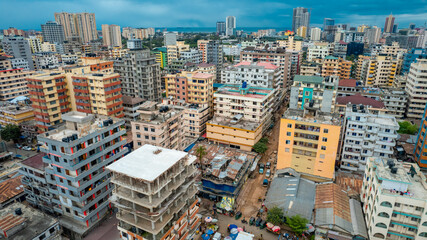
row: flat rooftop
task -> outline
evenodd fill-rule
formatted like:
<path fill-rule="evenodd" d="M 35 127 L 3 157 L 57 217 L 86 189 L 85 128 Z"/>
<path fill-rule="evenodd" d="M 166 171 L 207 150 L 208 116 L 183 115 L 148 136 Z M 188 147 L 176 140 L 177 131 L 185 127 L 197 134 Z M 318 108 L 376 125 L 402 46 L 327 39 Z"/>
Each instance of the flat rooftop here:
<path fill-rule="evenodd" d="M 341 120 L 338 114 L 328 113 L 317 111 L 315 115 L 310 114 L 305 112 L 305 110 L 299 109 L 287 109 L 283 115 L 282 118 L 284 118 L 298 121 L 323 124 L 336 125 L 341 125 Z"/>
<path fill-rule="evenodd" d="M 44 232 L 54 225 L 58 222 L 55 218 L 43 213 L 40 211 L 18 202 L 11 205 L 10 204 L 7 208 L 0 210 L 0 231 L 7 231 L 12 228 L 20 225 L 25 222 L 25 225 L 18 232 L 9 237 L 9 239 L 20 240 L 25 240 L 32 239 L 36 237 L 42 232 Z M 22 212 L 22 215 L 16 215 L 15 210 L 20 208 Z"/>
<path fill-rule="evenodd" d="M 34 168 L 34 169 L 43 170 L 44 170 L 44 168 L 43 157 L 47 154 L 40 152 L 42 153 L 38 153 L 38 154 L 28 158 L 20 163 L 22 165 L 23 165 Z"/>
<path fill-rule="evenodd" d="M 107 167 L 110 171 L 125 175 L 132 178 L 140 179 L 145 181 L 152 182 L 158 178 L 163 173 L 169 169 L 182 159 L 186 157 L 188 161 L 192 162 L 196 161 L 196 157 L 185 152 L 176 150 L 168 149 L 147 144 L 146 144 L 108 166 Z"/>
<path fill-rule="evenodd" d="M 269 88 L 253 87 L 249 86 L 248 84 L 246 88 L 244 88 L 240 85 L 231 85 L 227 84 L 218 88 L 217 92 L 215 92 L 215 95 L 219 94 L 233 96 L 244 97 L 249 98 L 264 99 L 274 91 L 274 89 Z"/>
<path fill-rule="evenodd" d="M 232 118 L 228 118 L 224 117 L 214 116 L 208 123 L 216 125 L 225 126 L 234 128 L 238 128 L 247 130 L 254 131 L 259 127 L 261 123 L 251 121 L 243 120 L 243 119 L 236 121 Z"/>

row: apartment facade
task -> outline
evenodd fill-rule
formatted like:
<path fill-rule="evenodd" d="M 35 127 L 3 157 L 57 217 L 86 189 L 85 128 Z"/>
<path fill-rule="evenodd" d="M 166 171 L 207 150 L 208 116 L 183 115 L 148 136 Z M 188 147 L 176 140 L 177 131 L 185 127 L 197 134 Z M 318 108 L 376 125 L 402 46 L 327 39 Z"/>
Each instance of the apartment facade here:
<path fill-rule="evenodd" d="M 427 150 L 426 146 L 427 142 L 426 140 L 427 128 L 427 106 L 424 113 L 424 114 L 421 120 L 421 122 L 419 126 L 419 130 L 417 138 L 417 142 L 415 143 L 415 147 L 414 152 L 415 160 L 419 166 L 419 167 L 423 168 L 427 168 Z"/>
<path fill-rule="evenodd" d="M 423 87 L 427 84 L 427 59 L 420 59 L 415 63 L 411 64 L 411 67 L 407 76 L 405 90 L 408 96 L 408 105 L 406 117 L 410 118 L 414 118 L 421 119 L 423 116 L 426 103 L 427 99 L 427 88 Z"/>
<path fill-rule="evenodd" d="M 124 126 L 124 120 L 103 116 L 94 117 L 96 115 L 79 112 L 71 112 L 61 116 L 66 125 L 38 136 L 38 141 L 44 144 L 39 149 L 48 155 L 43 157 L 43 162 L 48 165 L 45 169 L 47 182 L 56 187 L 48 189 L 52 199 L 54 212 L 61 216 L 60 221 L 65 234 L 74 239 L 82 239 L 107 213 L 111 207 L 109 200 L 112 194 L 113 185 L 110 181 L 111 173 L 104 168 L 128 152 L 128 148 L 123 148 L 127 141 L 123 137 L 125 133 Z"/>
<path fill-rule="evenodd" d="M 292 168 L 307 178 L 317 182 L 329 181 L 335 178 L 334 174 L 339 144 L 339 134 L 341 130 L 341 125 L 338 117 L 328 113 L 317 112 L 311 115 L 311 111 L 298 109 L 288 109 L 283 116 L 280 122 L 280 130 L 279 145 L 277 159 L 277 169 Z"/>
<path fill-rule="evenodd" d="M 49 130 L 54 126 L 62 122 L 61 115 L 70 111 L 75 111 L 118 117 L 123 117 L 123 105 L 119 75 L 112 72 L 113 62 L 100 62 L 95 64 L 91 63 L 86 65 L 68 68 L 63 71 L 43 72 L 33 76 L 27 79 L 29 91 L 30 99 L 33 103 L 35 118 L 38 127 L 41 132 Z M 94 62 L 99 62 L 95 58 Z M 83 72 L 87 74 L 80 74 Z"/>
<path fill-rule="evenodd" d="M 36 73 L 33 71 L 25 71 L 24 72 L 22 68 L 18 69 L 9 68 L 4 70 L 0 70 L 0 101 L 9 101 L 19 96 L 28 96 L 29 91 L 27 85 L 26 78 L 30 77 Z"/>
<path fill-rule="evenodd" d="M 43 40 L 47 42 L 54 43 L 58 43 L 60 44 L 64 42 L 65 40 L 64 29 L 62 25 L 55 22 L 49 21 L 44 24 L 41 25 Z"/>
<path fill-rule="evenodd" d="M 338 86 L 338 76 L 330 76 L 326 77 L 314 76 L 308 76 L 296 75 L 294 78 L 294 82 L 291 90 L 289 102 L 289 108 L 294 109 L 304 109 L 308 107 L 314 107 L 319 109 L 323 112 L 333 112 L 337 94 Z"/>
<path fill-rule="evenodd" d="M 8 105 L 6 106 L 0 107 L 0 126 L 4 127 L 9 124 L 15 125 L 19 125 L 23 122 L 28 121 L 30 121 L 34 119 L 34 115 L 33 108 L 32 108 L 28 106 L 12 105 Z"/>
<path fill-rule="evenodd" d="M 119 210 L 116 216 L 119 221 L 117 227 L 120 233 L 121 239 L 131 240 L 138 239 L 156 240 L 163 239 L 185 239 L 195 232 L 201 221 L 197 214 L 199 210 L 196 194 L 198 190 L 195 183 L 198 171 L 195 165 L 196 157 L 184 152 L 149 145 L 145 145 L 125 157 L 107 167 L 113 174 L 112 181 L 115 185 L 114 194 L 114 203 Z"/>
<path fill-rule="evenodd" d="M 216 67 L 216 69 L 221 69 L 223 65 L 224 59 L 223 61 L 224 55 L 222 45 L 220 41 L 210 40 L 198 40 L 197 42 L 198 50 L 202 52 L 202 59 L 203 63 L 214 64 Z M 217 77 L 219 80 L 219 71 Z"/>
<path fill-rule="evenodd" d="M 234 148 L 251 151 L 253 145 L 259 141 L 266 130 L 270 127 L 273 109 L 275 101 L 275 89 L 258 87 L 254 88 L 248 85 L 243 84 L 241 85 L 224 85 L 217 90 L 214 94 L 215 113 L 214 118 L 207 123 L 207 137 L 210 142 L 226 144 Z"/>
<path fill-rule="evenodd" d="M 333 49 L 329 43 L 325 43 L 321 42 L 323 43 L 315 43 L 311 46 L 308 47 L 307 52 L 307 59 L 308 61 L 312 61 L 314 59 L 318 58 L 322 59 L 326 57 L 327 56 L 332 55 L 332 53 Z"/>
<path fill-rule="evenodd" d="M 369 157 L 390 158 L 394 156 L 393 148 L 396 144 L 396 140 L 398 136 L 397 131 L 399 127 L 395 117 L 382 113 L 384 112 L 372 113 L 368 108 L 361 105 L 348 104 L 346 110 L 344 121 L 344 128 L 342 133 L 343 145 L 341 155 L 341 164 L 340 168 L 343 169 L 356 172 L 356 171 L 363 172 L 365 169 L 367 161 Z"/>
<path fill-rule="evenodd" d="M 245 49 L 241 51 L 240 57 L 240 61 L 253 62 L 257 59 L 259 61 L 265 62 L 269 62 L 280 68 L 281 74 L 281 84 L 285 90 L 285 92 L 288 92 L 291 85 L 292 85 L 292 81 L 295 75 L 299 74 L 299 69 L 301 64 L 302 58 L 302 51 L 297 51 L 287 50 L 282 48 L 272 49 L 258 49 L 250 47 Z"/>
<path fill-rule="evenodd" d="M 171 97 L 178 100 L 183 100 L 188 103 L 201 104 L 208 104 L 211 110 L 209 111 L 212 112 L 213 110 L 213 85 L 215 77 L 216 76 L 208 73 L 204 73 L 197 71 L 188 72 L 184 71 L 181 73 L 174 75 L 167 75 L 165 79 L 166 97 Z"/>
<path fill-rule="evenodd" d="M 122 38 L 121 33 L 120 26 L 112 24 L 113 25 L 103 24 L 102 27 L 103 43 L 104 45 L 110 47 L 108 48 L 117 47 L 122 47 Z"/>
<path fill-rule="evenodd" d="M 364 80 L 366 86 L 383 87 L 392 86 L 394 79 L 397 74 L 399 66 L 399 60 L 391 56 L 381 54 L 374 57 L 369 60 L 366 76 Z"/>
<path fill-rule="evenodd" d="M 114 61 L 114 71 L 120 74 L 120 78 L 122 91 L 123 94 L 134 97 L 139 97 L 145 100 L 154 101 L 159 101 L 161 98 L 161 87 L 160 64 L 156 62 L 156 57 L 150 55 L 150 51 L 146 50 L 130 51 L 128 55 Z"/>
<path fill-rule="evenodd" d="M 27 40 L 22 37 L 4 37 L 3 41 L 2 39 L 3 50 L 7 55 L 11 55 L 12 56 L 16 59 L 21 59 L 25 60 L 28 64 L 28 69 L 30 70 L 34 70 L 34 64 L 32 60 L 32 54 L 28 40 Z"/>
<path fill-rule="evenodd" d="M 62 12 L 60 13 L 54 13 L 55 21 L 63 26 L 65 38 L 69 40 L 73 39 L 77 37 L 81 43 L 87 43 L 93 40 L 98 40 L 98 34 L 96 26 L 95 13 L 72 13 Z"/>
<path fill-rule="evenodd" d="M 125 121 L 126 128 L 129 129 L 131 128 L 131 123 L 132 121 L 136 121 L 139 117 L 139 113 L 138 111 L 139 107 L 143 104 L 144 100 L 142 98 L 134 97 L 123 95 L 123 98 L 122 96 L 124 111 L 123 109 L 124 116 L 123 118 Z"/>
<path fill-rule="evenodd" d="M 181 53 L 190 50 L 190 45 L 185 43 L 184 41 L 176 41 L 176 44 L 166 46 L 167 50 L 167 54 L 168 62 L 172 62 L 172 60 L 176 60 L 180 58 L 181 58 Z"/>
<path fill-rule="evenodd" d="M 344 59 L 331 56 L 327 56 L 323 59 L 322 64 L 321 75 L 324 77 L 335 75 L 333 76 L 339 76 L 340 79 L 348 79 L 350 78 L 352 62 L 344 60 Z"/>
<path fill-rule="evenodd" d="M 417 165 L 403 162 L 399 162 L 394 159 L 380 158 L 369 158 L 367 164 L 363 181 L 361 195 L 369 239 L 376 240 L 384 239 L 391 240 L 409 239 L 422 240 L 427 238 L 427 216 L 426 211 L 427 207 L 426 203 L 427 189 L 426 178 Z"/>

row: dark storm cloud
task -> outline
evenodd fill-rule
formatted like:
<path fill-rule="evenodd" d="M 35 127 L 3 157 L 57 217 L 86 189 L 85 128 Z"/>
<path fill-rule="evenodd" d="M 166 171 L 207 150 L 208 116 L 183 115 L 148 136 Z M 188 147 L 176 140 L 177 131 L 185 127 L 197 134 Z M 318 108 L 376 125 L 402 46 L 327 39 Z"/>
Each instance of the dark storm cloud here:
<path fill-rule="evenodd" d="M 380 1 L 366 0 L 351 1 L 347 0 L 322 1 L 316 0 L 282 1 L 260 0 L 183 0 L 179 1 L 165 0 L 161 1 L 127 0 L 70 0 L 66 1 L 40 0 L 0 0 L 0 9 L 3 9 L 0 18 L 0 28 L 6 28 L 10 26 L 25 29 L 40 29 L 40 24 L 50 20 L 54 20 L 54 12 L 64 11 L 71 12 L 79 12 L 86 11 L 95 13 L 98 27 L 102 24 L 117 24 L 121 26 L 148 27 L 180 26 L 185 27 L 214 27 L 217 20 L 225 20 L 226 16 L 232 15 L 237 17 L 237 25 L 249 27 L 281 27 L 286 28 L 291 26 L 292 18 L 292 8 L 300 6 L 310 8 L 312 12 L 311 22 L 313 25 L 322 24 L 324 18 L 334 18 L 337 23 L 377 25 L 383 27 L 385 17 L 392 12 L 396 17 L 396 21 L 401 28 L 412 22 L 422 26 L 427 20 L 427 0 L 411 0 L 407 1 L 397 0 Z"/>

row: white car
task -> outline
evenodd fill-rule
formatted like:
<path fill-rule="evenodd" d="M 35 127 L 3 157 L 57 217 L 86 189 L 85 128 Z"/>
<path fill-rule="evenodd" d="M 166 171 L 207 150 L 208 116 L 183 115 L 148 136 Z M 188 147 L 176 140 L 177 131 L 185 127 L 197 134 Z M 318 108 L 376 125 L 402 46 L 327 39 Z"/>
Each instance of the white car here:
<path fill-rule="evenodd" d="M 270 177 L 271 173 L 270 169 L 267 169 L 266 172 L 266 177 Z"/>
<path fill-rule="evenodd" d="M 25 146 L 21 148 L 24 150 L 29 151 L 33 150 L 32 149 L 32 148 L 28 146 Z"/>

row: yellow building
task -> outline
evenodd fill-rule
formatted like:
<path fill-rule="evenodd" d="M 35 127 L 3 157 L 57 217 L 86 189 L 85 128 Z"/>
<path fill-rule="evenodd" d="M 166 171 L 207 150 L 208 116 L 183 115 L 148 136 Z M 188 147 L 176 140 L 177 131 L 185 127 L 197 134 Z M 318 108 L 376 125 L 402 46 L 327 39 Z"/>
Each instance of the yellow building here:
<path fill-rule="evenodd" d="M 373 58 L 371 58 L 366 69 L 365 68 L 366 73 L 365 84 L 366 86 L 381 87 L 390 87 L 393 85 L 394 79 L 397 74 L 400 70 L 398 70 L 401 66 L 401 64 L 398 59 L 397 59 L 392 56 L 378 55 Z"/>
<path fill-rule="evenodd" d="M 290 36 L 286 36 L 285 39 L 278 40 L 276 41 L 279 46 L 280 47 L 284 47 L 289 50 L 297 51 L 301 51 L 302 50 L 302 46 L 303 40 L 301 37 L 303 36 L 298 37 L 300 36 L 288 35 Z"/>
<path fill-rule="evenodd" d="M 180 58 L 181 51 L 182 52 L 191 50 L 190 49 L 190 45 L 185 43 L 184 41 L 178 41 L 177 40 L 176 45 L 170 45 L 166 46 L 167 48 L 167 56 L 169 64 L 172 60 L 176 60 Z"/>
<path fill-rule="evenodd" d="M 297 31 L 297 35 L 302 37 L 305 38 L 307 37 L 307 28 L 306 26 L 302 26 L 298 28 Z"/>
<path fill-rule="evenodd" d="M 280 132 L 278 152 L 277 169 L 292 168 L 301 173 L 305 177 L 315 181 L 322 182 L 334 179 L 335 164 L 338 150 L 341 126 L 339 119 L 328 113 L 318 112 L 314 114 L 310 113 L 306 110 L 302 110 L 288 109 L 281 120 L 280 127 Z"/>
<path fill-rule="evenodd" d="M 5 126 L 9 124 L 18 125 L 23 122 L 25 121 L 29 121 L 34 119 L 34 115 L 33 108 L 26 106 L 12 105 L 8 105 L 10 106 L 1 107 L 0 110 L 0 124 L 1 126 Z"/>
<path fill-rule="evenodd" d="M 0 101 L 8 101 L 13 99 L 19 96 L 28 96 L 28 92 L 27 83 L 25 79 L 29 77 L 35 73 L 34 71 L 23 71 L 23 68 L 17 69 L 12 69 L 8 67 L 11 67 L 9 60 L 1 61 L 0 60 L 0 64 L 10 69 L 0 70 Z"/>
<path fill-rule="evenodd" d="M 272 114 L 274 102 L 275 89 L 256 87 L 258 88 L 245 87 L 237 85 L 224 85 L 217 90 L 214 94 L 215 102 L 215 115 L 213 119 L 206 124 L 207 128 L 207 138 L 212 142 L 226 144 L 231 147 L 248 151 L 252 151 L 252 146 L 260 140 L 271 123 Z"/>

